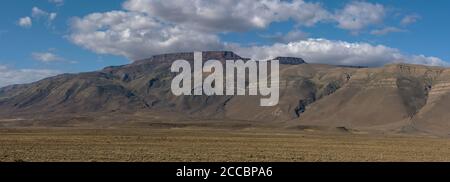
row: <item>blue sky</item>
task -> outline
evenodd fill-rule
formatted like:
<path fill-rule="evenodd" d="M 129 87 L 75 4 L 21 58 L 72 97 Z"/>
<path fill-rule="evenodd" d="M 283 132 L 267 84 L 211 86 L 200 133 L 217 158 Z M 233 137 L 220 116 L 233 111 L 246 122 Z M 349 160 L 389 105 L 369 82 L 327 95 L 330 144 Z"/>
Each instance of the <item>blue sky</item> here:
<path fill-rule="evenodd" d="M 187 0 L 189 1 L 171 0 L 161 2 L 153 0 L 113 0 L 103 1 L 81 0 L 41 0 L 23 1 L 3 0 L 0 10 L 0 86 L 29 82 L 59 73 L 92 71 L 111 65 L 127 64 L 133 60 L 148 57 L 155 54 L 182 51 L 215 50 L 232 50 L 244 56 L 260 59 L 281 55 L 303 57 L 310 63 L 350 64 L 376 66 L 394 62 L 401 62 L 432 65 L 446 65 L 450 58 L 450 24 L 446 22 L 450 19 L 450 1 L 400 0 L 358 1 L 304 0 L 280 1 L 276 0 L 262 1 Z"/>

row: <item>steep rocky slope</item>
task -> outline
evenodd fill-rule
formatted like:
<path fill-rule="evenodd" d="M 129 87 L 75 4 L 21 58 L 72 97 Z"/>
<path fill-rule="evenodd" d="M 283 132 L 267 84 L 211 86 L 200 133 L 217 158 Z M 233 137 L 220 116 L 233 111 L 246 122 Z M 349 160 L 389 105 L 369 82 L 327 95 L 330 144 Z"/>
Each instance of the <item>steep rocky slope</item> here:
<path fill-rule="evenodd" d="M 441 135 L 450 134 L 449 114 L 448 109 L 450 105 L 450 71 L 444 68 L 402 64 L 394 64 L 376 68 L 369 68 L 354 66 L 338 66 L 315 64 L 307 64 L 302 58 L 284 57 L 277 57 L 280 61 L 280 100 L 278 105 L 271 107 L 259 107 L 260 96 L 174 96 L 170 90 L 171 79 L 177 74 L 170 72 L 171 62 L 181 59 L 193 62 L 193 53 L 177 53 L 172 54 L 157 55 L 145 60 L 139 60 L 128 65 L 108 67 L 100 71 L 76 74 L 66 74 L 60 75 L 29 84 L 8 86 L 0 89 L 0 118 L 6 119 L 15 118 L 34 118 L 71 117 L 79 115 L 88 116 L 93 120 L 100 117 L 139 116 L 159 113 L 159 118 L 212 120 L 211 119 L 273 123 L 288 127 L 305 126 L 320 126 L 402 132 L 424 132 Z M 241 59 L 248 60 L 230 52 L 212 51 L 203 53 L 203 60 L 215 59 L 220 61 Z"/>

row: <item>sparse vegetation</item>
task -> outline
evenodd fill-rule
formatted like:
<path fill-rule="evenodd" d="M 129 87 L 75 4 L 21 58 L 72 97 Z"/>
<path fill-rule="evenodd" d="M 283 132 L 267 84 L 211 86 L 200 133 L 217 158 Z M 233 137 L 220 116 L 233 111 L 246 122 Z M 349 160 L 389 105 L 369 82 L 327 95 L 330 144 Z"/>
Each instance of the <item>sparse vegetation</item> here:
<path fill-rule="evenodd" d="M 7 129 L 0 131 L 0 161 L 117 161 L 450 161 L 450 140 L 442 138 L 437 138 L 410 136 L 385 136 L 343 133 L 326 133 L 318 131 L 279 130 L 249 129 L 240 130 L 177 128 L 170 129 Z"/>

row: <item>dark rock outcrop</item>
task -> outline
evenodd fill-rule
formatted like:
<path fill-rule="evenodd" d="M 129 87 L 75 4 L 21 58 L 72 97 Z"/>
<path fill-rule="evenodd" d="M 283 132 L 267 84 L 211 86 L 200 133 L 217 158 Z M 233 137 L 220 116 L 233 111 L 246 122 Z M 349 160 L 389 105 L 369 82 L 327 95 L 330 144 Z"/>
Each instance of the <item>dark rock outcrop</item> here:
<path fill-rule="evenodd" d="M 302 58 L 292 57 L 277 57 L 273 59 L 275 60 L 279 60 L 279 63 L 282 64 L 295 65 L 302 64 L 306 64 L 306 63 Z"/>

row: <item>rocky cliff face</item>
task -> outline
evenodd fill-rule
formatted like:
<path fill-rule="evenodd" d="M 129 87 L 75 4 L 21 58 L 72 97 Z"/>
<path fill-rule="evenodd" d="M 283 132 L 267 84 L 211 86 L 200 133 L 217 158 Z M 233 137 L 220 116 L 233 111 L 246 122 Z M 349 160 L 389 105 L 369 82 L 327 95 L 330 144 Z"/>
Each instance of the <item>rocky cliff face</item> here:
<path fill-rule="evenodd" d="M 287 127 L 302 125 L 343 127 L 355 129 L 373 129 L 387 131 L 400 131 L 407 132 L 418 131 L 441 135 L 450 134 L 449 112 L 450 104 L 450 70 L 445 68 L 400 64 L 393 64 L 378 68 L 372 68 L 308 64 L 301 58 L 277 57 L 280 62 L 280 100 L 278 105 L 271 107 L 259 107 L 260 96 L 174 96 L 170 89 L 171 80 L 176 75 L 170 71 L 171 62 L 180 59 L 193 61 L 193 53 L 177 53 L 154 56 L 148 59 L 136 61 L 128 65 L 108 67 L 100 71 L 76 74 L 66 74 L 60 75 L 29 84 L 9 86 L 0 89 L 0 118 L 35 118 L 70 117 L 80 115 L 86 115 L 94 119 L 101 117 L 119 117 L 125 114 L 136 116 L 154 116 L 161 119 L 168 118 L 176 120 L 195 119 L 206 120 L 217 119 L 224 120 L 278 123 Z M 230 52 L 213 51 L 203 53 L 204 60 L 215 59 L 220 61 L 241 59 L 248 60 Z M 125 118 L 131 122 L 134 118 Z"/>

